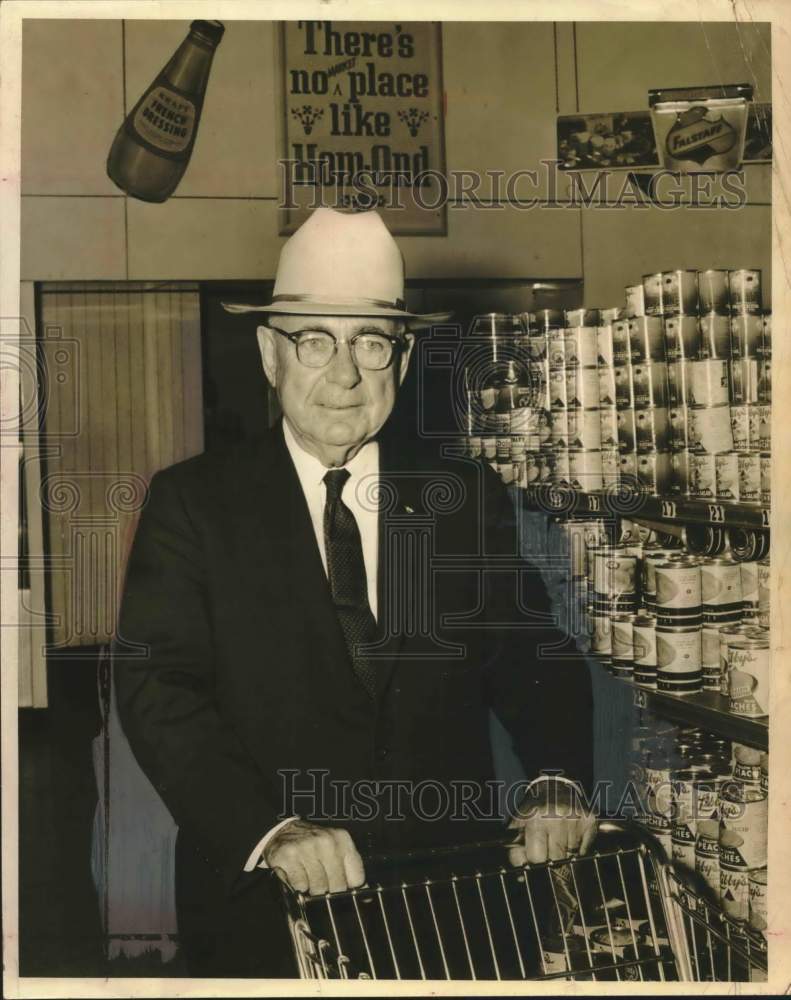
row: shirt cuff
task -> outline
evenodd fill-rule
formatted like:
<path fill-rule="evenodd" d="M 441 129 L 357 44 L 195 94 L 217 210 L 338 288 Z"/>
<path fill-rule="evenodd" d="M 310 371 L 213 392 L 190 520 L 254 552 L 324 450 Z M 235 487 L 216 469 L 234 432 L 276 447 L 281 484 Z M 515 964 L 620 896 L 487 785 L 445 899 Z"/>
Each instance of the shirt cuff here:
<path fill-rule="evenodd" d="M 574 780 L 561 775 L 548 775 L 542 774 L 528 783 L 524 791 L 525 797 L 533 787 L 541 783 L 552 782 L 560 782 L 574 788 L 580 795 L 584 795 L 584 791 L 581 784 Z"/>
<path fill-rule="evenodd" d="M 291 816 L 277 824 L 268 831 L 255 846 L 248 859 L 243 869 L 245 873 L 253 872 L 257 867 L 265 869 L 269 867 L 263 856 L 266 847 L 272 838 L 283 828 L 295 820 L 301 818 L 298 816 Z"/>

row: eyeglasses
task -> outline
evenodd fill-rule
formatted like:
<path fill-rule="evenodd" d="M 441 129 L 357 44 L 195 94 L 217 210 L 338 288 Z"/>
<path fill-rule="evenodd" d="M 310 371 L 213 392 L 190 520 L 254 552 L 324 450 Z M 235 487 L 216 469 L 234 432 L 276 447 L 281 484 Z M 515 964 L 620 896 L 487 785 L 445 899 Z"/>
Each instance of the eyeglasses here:
<path fill-rule="evenodd" d="M 378 370 L 386 369 L 390 364 L 396 351 L 402 349 L 406 342 L 401 338 L 392 336 L 379 332 L 359 332 L 346 341 L 339 341 L 331 333 L 321 330 L 304 330 L 292 333 L 268 324 L 270 328 L 290 340 L 295 346 L 298 360 L 307 367 L 322 368 L 329 364 L 336 353 L 340 343 L 348 342 L 352 359 L 357 369 Z"/>

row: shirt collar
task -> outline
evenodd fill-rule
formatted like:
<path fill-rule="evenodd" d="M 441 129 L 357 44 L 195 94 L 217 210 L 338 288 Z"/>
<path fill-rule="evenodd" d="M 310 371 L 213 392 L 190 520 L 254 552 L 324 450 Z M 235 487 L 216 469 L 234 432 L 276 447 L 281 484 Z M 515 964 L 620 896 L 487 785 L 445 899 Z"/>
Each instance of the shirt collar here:
<path fill-rule="evenodd" d="M 282 423 L 285 442 L 304 492 L 322 484 L 327 468 L 316 457 L 305 451 L 297 441 L 287 421 L 284 417 Z M 350 474 L 350 479 L 356 482 L 366 475 L 376 474 L 378 470 L 379 447 L 377 441 L 373 440 L 366 443 L 352 459 L 344 466 Z"/>

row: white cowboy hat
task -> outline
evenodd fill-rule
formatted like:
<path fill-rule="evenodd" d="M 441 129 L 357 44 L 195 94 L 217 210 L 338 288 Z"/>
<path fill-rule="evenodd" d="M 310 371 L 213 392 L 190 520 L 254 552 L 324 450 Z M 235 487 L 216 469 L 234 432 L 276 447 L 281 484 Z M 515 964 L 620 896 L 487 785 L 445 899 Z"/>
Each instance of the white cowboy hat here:
<path fill-rule="evenodd" d="M 257 312 L 300 315 L 392 317 L 407 320 L 410 327 L 426 326 L 447 320 L 451 313 L 417 314 L 407 312 L 404 300 L 404 263 L 401 251 L 378 213 L 374 211 L 348 213 L 322 207 L 317 209 L 284 245 L 280 255 L 271 304 L 266 306 L 235 303 L 222 303 L 227 311 L 233 313 Z"/>

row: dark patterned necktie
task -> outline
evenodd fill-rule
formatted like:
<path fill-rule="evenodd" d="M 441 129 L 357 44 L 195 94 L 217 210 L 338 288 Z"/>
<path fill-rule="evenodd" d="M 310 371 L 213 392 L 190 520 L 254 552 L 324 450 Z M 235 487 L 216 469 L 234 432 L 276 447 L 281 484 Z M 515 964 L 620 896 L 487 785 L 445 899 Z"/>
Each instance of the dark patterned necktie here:
<path fill-rule="evenodd" d="M 375 694 L 375 665 L 358 651 L 360 646 L 373 641 L 376 629 L 376 623 L 368 601 L 367 580 L 360 533 L 355 517 L 341 498 L 342 490 L 350 475 L 347 469 L 333 469 L 326 473 L 323 480 L 326 486 L 326 498 L 323 523 L 328 575 L 332 596 L 355 672 L 369 693 Z"/>

